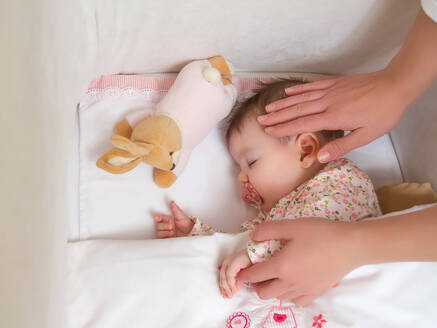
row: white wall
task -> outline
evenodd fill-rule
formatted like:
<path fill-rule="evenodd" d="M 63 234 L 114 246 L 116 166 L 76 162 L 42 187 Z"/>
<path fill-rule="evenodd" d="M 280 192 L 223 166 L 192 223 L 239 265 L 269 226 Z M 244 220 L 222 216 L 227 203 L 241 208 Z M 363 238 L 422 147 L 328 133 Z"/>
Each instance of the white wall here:
<path fill-rule="evenodd" d="M 1 124 L 0 135 L 1 154 L 0 159 L 0 222 L 0 327 L 35 327 L 39 328 L 62 327 L 65 319 L 62 295 L 64 274 L 66 210 L 65 201 L 67 147 L 71 139 L 75 103 L 85 88 L 92 74 L 87 65 L 87 59 L 80 58 L 80 47 L 84 47 L 80 3 L 72 1 L 24 0 L 0 1 L 0 97 L 1 101 L 0 120 Z M 79 64 L 84 68 L 82 72 L 76 71 Z"/>

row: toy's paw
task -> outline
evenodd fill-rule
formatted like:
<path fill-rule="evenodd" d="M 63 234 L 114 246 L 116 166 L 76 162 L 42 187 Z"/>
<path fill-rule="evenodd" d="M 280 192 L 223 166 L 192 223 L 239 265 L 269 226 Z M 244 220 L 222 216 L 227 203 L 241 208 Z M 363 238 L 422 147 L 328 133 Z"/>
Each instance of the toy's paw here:
<path fill-rule="evenodd" d="M 115 174 L 121 174 L 129 171 L 136 167 L 141 161 L 141 159 L 122 149 L 114 148 L 106 153 L 101 157 L 97 160 L 96 166 L 110 173 Z"/>
<path fill-rule="evenodd" d="M 218 70 L 221 76 L 221 79 L 224 85 L 231 84 L 232 84 L 231 78 L 234 73 L 234 68 L 232 64 L 223 57 L 221 56 L 216 56 L 208 59 L 212 67 Z"/>
<path fill-rule="evenodd" d="M 215 68 L 211 67 L 208 67 L 203 73 L 204 78 L 209 82 L 214 84 L 220 81 L 221 77 L 221 75 L 219 71 Z"/>
<path fill-rule="evenodd" d="M 177 176 L 172 172 L 163 170 L 156 168 L 154 170 L 154 180 L 157 185 L 162 188 L 167 188 L 171 186 L 177 178 Z"/>

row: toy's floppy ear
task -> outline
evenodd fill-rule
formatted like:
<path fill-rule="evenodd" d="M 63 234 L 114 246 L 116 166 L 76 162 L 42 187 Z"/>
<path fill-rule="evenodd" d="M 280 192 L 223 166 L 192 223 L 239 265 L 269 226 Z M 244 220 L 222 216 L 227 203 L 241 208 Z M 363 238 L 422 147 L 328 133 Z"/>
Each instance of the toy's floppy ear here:
<path fill-rule="evenodd" d="M 116 147 L 124 150 L 138 157 L 147 155 L 148 154 L 152 151 L 155 146 L 151 144 L 142 142 L 137 142 L 139 141 L 134 142 L 127 138 L 116 134 L 114 134 L 110 139 L 112 144 Z"/>
<path fill-rule="evenodd" d="M 140 157 L 132 155 L 132 154 L 122 149 L 114 148 L 106 153 L 98 159 L 96 165 L 100 168 L 110 173 L 115 174 L 121 174 L 129 171 L 136 167 L 141 161 Z"/>

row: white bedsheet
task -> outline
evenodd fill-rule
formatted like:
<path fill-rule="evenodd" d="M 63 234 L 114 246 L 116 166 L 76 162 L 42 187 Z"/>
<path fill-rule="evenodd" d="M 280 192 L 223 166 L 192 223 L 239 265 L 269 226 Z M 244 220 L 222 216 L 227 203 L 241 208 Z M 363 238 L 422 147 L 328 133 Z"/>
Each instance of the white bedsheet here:
<path fill-rule="evenodd" d="M 177 238 L 162 240 L 113 241 L 109 240 L 75 242 L 68 245 L 68 304 L 69 328 L 167 327 L 189 328 L 204 327 L 226 327 L 226 320 L 233 312 L 246 312 L 252 321 L 251 327 L 259 327 L 272 305 L 278 305 L 278 300 L 261 301 L 252 290 L 243 290 L 230 300 L 221 298 L 218 288 L 218 266 L 226 255 L 236 249 L 240 249 L 248 237 L 246 232 L 238 235 L 220 234 L 202 237 Z M 342 327 L 405 328 L 418 327 L 422 328 L 435 327 L 435 312 L 437 288 L 437 263 L 394 263 L 390 264 L 364 266 L 352 272 L 340 282 L 338 286 L 306 308 L 292 308 L 299 327 L 312 327 L 315 316 L 322 315 L 326 322 L 323 328 Z M 416 210 L 427 206 L 410 209 Z M 323 271 L 322 267 L 314 269 Z"/>
<path fill-rule="evenodd" d="M 239 224 L 255 213 L 241 201 L 239 185 L 236 180 L 237 171 L 231 160 L 217 126 L 202 143 L 195 148 L 186 169 L 170 189 L 161 189 L 154 184 L 151 167 L 141 164 L 133 170 L 123 175 L 112 175 L 96 167 L 96 160 L 104 153 L 112 147 L 109 140 L 114 124 L 130 111 L 151 106 L 165 94 L 161 89 L 147 90 L 132 86 L 132 82 L 125 82 L 123 87 L 112 85 L 111 79 L 102 78 L 106 82 L 97 87 L 91 87 L 88 93 L 82 98 L 79 109 L 80 142 L 79 146 L 80 168 L 80 181 L 78 189 L 74 189 L 75 175 L 78 169 L 75 164 L 77 154 L 76 150 L 72 152 L 71 174 L 72 178 L 71 212 L 69 226 L 69 240 L 99 239 L 103 238 L 120 239 L 154 238 L 154 222 L 152 217 L 153 213 L 169 213 L 168 204 L 170 200 L 175 200 L 189 215 L 198 216 L 205 222 L 229 232 L 238 232 Z M 385 135 L 367 146 L 357 149 L 347 156 L 352 159 L 370 176 L 376 187 L 403 182 L 400 170 L 389 136 Z M 240 89 L 245 89 L 241 80 L 236 79 Z M 77 196 L 79 200 L 79 211 L 75 214 Z"/>

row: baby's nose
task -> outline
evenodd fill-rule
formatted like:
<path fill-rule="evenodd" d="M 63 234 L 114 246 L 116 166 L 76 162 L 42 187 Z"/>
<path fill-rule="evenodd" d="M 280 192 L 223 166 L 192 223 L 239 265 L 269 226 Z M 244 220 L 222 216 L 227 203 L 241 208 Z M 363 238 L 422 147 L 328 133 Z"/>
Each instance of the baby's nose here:
<path fill-rule="evenodd" d="M 244 183 L 248 182 L 248 178 L 246 173 L 242 171 L 241 171 L 238 176 L 238 180 L 243 183 Z"/>

